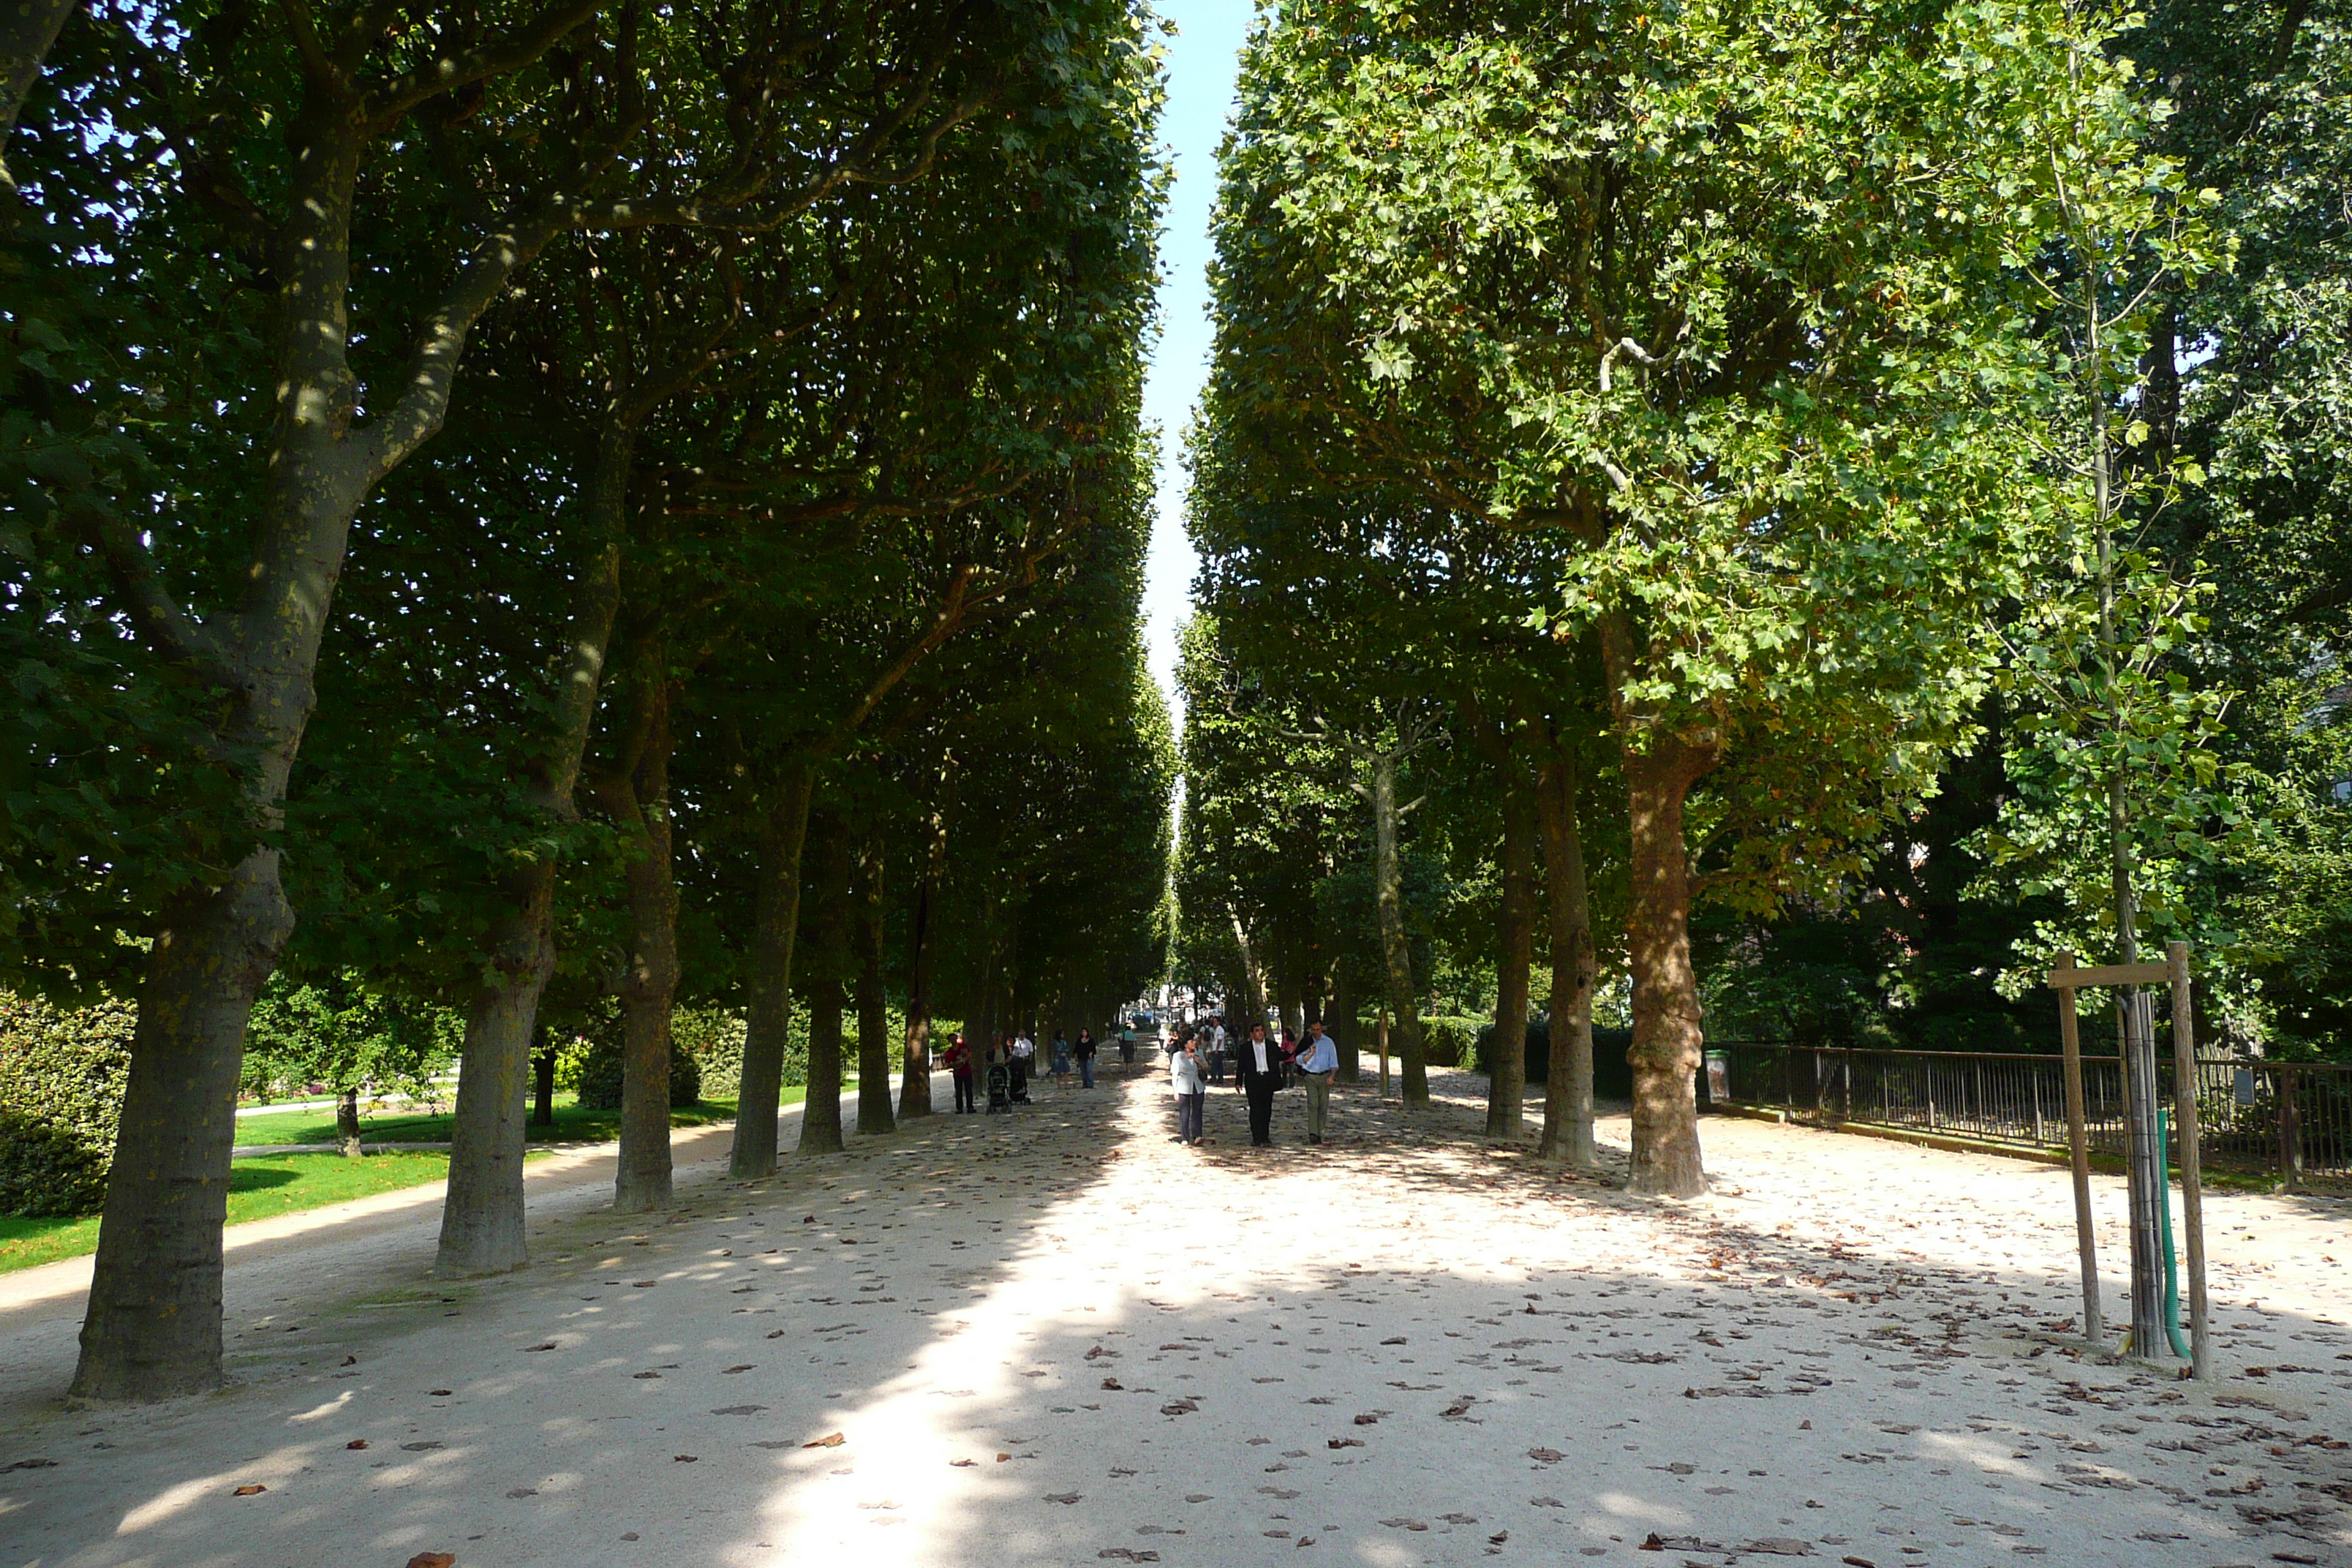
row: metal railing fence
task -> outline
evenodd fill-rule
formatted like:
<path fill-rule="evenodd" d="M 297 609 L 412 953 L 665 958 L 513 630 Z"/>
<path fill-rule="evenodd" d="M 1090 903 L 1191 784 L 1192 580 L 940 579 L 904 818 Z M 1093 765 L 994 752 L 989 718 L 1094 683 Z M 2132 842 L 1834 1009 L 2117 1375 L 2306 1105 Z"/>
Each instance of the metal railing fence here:
<path fill-rule="evenodd" d="M 1827 1126 L 1851 1121 L 2042 1150 L 2063 1150 L 2066 1137 L 2063 1064 L 2058 1056 L 1848 1048 L 1738 1040 L 1708 1042 L 1699 1089 L 1702 1102 L 1780 1110 L 1794 1118 Z M 2352 1066 L 2215 1058 L 2198 1063 L 2202 1156 L 2208 1168 L 2282 1177 L 2291 1188 L 2305 1176 L 2352 1177 Z M 2086 1053 L 2083 1060 L 2087 1137 L 2094 1152 L 2124 1153 L 2122 1074 L 2118 1058 Z M 2159 1058 L 2161 1093 L 2169 1100 L 2174 1068 L 2168 1056 Z"/>

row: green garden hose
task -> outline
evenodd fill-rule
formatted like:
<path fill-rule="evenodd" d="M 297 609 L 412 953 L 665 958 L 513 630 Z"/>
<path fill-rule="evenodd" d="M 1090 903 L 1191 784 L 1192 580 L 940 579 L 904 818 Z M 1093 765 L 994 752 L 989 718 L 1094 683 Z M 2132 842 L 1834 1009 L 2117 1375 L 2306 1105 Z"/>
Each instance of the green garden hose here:
<path fill-rule="evenodd" d="M 2179 1300 L 2170 1209 L 2170 1183 L 2168 1119 L 2166 1109 L 2158 1107 L 2158 1137 L 2161 1182 L 2158 1196 L 2159 1210 L 2159 1227 L 2164 1266 L 2164 1291 L 2162 1315 L 2165 1331 L 2174 1353 L 2184 1361 L 2193 1359 L 2179 1327 Z"/>

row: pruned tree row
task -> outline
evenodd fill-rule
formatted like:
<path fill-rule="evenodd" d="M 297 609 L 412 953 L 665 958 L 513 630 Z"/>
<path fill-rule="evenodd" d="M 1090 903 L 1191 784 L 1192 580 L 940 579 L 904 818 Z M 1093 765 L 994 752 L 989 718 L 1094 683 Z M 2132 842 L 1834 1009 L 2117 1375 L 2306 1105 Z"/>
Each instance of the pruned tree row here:
<path fill-rule="evenodd" d="M 1633 1187 L 1688 1195 L 1705 1184 L 1693 1093 L 1707 1007 L 1780 1038 L 1805 952 L 1758 959 L 1783 932 L 1853 930 L 1880 1038 L 1896 1039 L 1909 996 L 1971 987 L 1997 1008 L 2057 949 L 2128 953 L 2149 927 L 2197 939 L 2232 1008 L 2289 1047 L 2319 1033 L 2263 1000 L 2263 984 L 2347 997 L 2337 851 L 2347 819 L 2347 623 L 2334 563 L 2351 558 L 2340 463 L 2309 438 L 2341 377 L 2300 345 L 2339 342 L 2344 260 L 2312 243 L 2343 218 L 2305 171 L 2345 167 L 2352 72 L 2342 17 L 2310 7 L 2160 7 L 2149 17 L 2032 0 L 1916 8 L 1313 1 L 1271 16 L 1249 46 L 1218 212 L 1214 369 L 1191 452 L 1202 616 L 1190 633 L 1180 965 L 1255 1007 L 1388 1031 L 1408 1101 L 1423 1097 L 1444 998 L 1489 1019 L 1489 1133 L 1520 1136 L 1524 1037 L 1549 987 L 1543 1153 L 1591 1160 L 1595 986 L 1630 1030 Z M 1987 960 L 1972 916 L 1930 930 L 1919 912 L 1964 886 L 2003 940 Z M 2292 563 L 2254 541 L 2264 526 L 2303 540 Z"/>
<path fill-rule="evenodd" d="M 524 1263 L 523 1141 L 552 1025 L 608 1017 L 623 1058 L 619 1209 L 668 1202 L 672 1022 L 683 1002 L 736 1008 L 744 1025 L 734 1173 L 772 1173 L 786 1078 L 806 1081 L 803 1152 L 840 1148 L 845 1013 L 855 1018 L 859 1131 L 928 1112 L 929 1016 L 1095 1022 L 1154 969 L 1172 738 L 1138 644 L 1150 457 L 1139 410 L 1160 179 L 1150 148 L 1160 84 L 1150 16 L 1116 0 L 818 4 L 781 7 L 499 4 L 431 16 L 368 5 L 90 6 L 65 17 L 6 100 L 5 595 L 0 623 L 12 679 L 0 970 L 16 988 L 135 1001 L 139 1016 L 75 1392 L 145 1400 L 218 1381 L 221 1237 L 240 1062 L 257 1002 L 303 984 L 463 1022 L 442 1270 L 503 1271 Z"/>

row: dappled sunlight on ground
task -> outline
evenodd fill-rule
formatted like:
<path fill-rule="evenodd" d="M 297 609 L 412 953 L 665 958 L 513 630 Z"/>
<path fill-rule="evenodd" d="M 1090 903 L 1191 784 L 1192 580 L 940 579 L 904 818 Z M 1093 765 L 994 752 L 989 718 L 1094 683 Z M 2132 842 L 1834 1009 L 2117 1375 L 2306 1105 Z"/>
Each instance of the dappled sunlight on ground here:
<path fill-rule="evenodd" d="M 1298 1145 L 1299 1098 L 1283 1098 L 1275 1150 L 1248 1149 L 1238 1095 L 1212 1095 L 1208 1145 L 1177 1147 L 1160 1077 L 1141 1064 L 1092 1093 L 1047 1086 L 1015 1117 L 942 1117 L 747 1187 L 708 1179 L 669 1215 L 563 1217 L 541 1234 L 534 1269 L 488 1285 L 336 1295 L 331 1280 L 244 1331 L 246 1386 L 142 1415 L 24 1415 L 0 1431 L 0 1462 L 55 1461 L 0 1475 L 0 1564 L 388 1563 L 430 1549 L 471 1563 L 985 1565 L 1138 1562 L 1212 1565 L 1336 1561 L 1381 1568 L 1484 1561 L 1753 1562 L 1793 1552 L 1874 1563 L 2238 1563 L 2304 1558 L 2347 1564 L 2347 1376 L 2344 1279 L 2315 1254 L 2217 1250 L 2227 1365 L 2263 1369 L 2210 1391 L 2073 1352 L 2072 1222 L 2063 1183 L 2041 1167 L 1748 1122 L 1706 1122 L 1716 1194 L 1688 1205 L 1629 1200 L 1604 1179 L 1555 1173 L 1476 1137 L 1475 1079 L 1441 1074 L 1442 1104 L 1423 1114 L 1342 1090 L 1328 1146 Z M 2219 1204 L 2230 1231 L 2333 1248 L 2342 1223 L 2325 1206 L 2233 1196 Z"/>

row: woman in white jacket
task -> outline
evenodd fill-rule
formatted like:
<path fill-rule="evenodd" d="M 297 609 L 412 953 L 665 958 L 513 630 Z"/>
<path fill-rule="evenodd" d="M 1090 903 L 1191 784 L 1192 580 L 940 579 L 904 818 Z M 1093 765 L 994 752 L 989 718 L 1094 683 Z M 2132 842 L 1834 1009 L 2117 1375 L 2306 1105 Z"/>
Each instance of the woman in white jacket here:
<path fill-rule="evenodd" d="M 1199 1142 L 1202 1138 L 1207 1070 L 1195 1037 L 1188 1034 L 1170 1056 L 1171 1087 L 1177 1098 L 1179 1131 L 1175 1141 L 1188 1144 Z"/>

